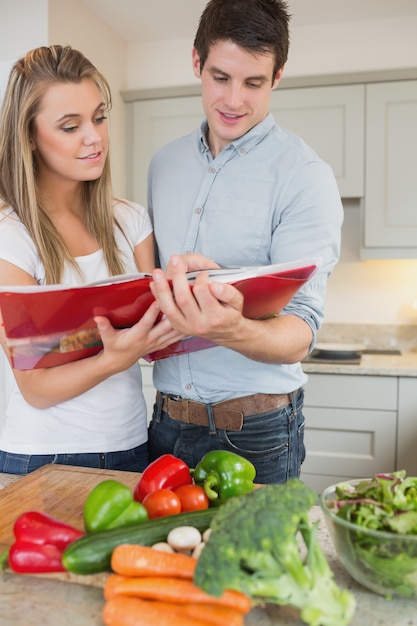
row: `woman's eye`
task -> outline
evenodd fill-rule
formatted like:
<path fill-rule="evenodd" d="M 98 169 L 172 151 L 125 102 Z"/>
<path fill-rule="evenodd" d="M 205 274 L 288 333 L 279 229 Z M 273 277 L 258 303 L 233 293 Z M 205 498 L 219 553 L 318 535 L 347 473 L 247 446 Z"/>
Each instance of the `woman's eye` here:
<path fill-rule="evenodd" d="M 102 115 L 100 116 L 95 119 L 95 123 L 98 124 L 100 124 L 108 118 L 104 115 Z"/>
<path fill-rule="evenodd" d="M 77 128 L 77 126 L 66 126 L 68 127 L 64 127 L 61 129 L 65 132 L 70 133 L 74 132 Z"/>

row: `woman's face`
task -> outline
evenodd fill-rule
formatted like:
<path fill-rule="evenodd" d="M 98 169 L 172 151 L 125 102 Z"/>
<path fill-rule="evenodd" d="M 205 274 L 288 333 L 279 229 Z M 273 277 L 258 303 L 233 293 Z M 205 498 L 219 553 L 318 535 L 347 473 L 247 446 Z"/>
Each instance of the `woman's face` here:
<path fill-rule="evenodd" d="M 108 151 L 108 125 L 106 117 L 106 107 L 98 89 L 92 80 L 84 79 L 79 83 L 60 83 L 48 87 L 43 97 L 39 111 L 35 119 L 32 141 L 32 148 L 36 157 L 38 180 L 40 184 L 51 184 L 70 183 L 95 180 L 101 176 Z"/>

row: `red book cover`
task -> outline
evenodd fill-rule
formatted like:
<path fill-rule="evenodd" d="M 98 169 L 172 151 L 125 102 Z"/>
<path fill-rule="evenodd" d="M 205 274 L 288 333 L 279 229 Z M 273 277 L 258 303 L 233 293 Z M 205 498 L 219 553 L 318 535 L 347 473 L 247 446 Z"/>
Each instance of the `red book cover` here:
<path fill-rule="evenodd" d="M 98 315 L 106 316 L 115 328 L 128 328 L 140 319 L 154 299 L 149 287 L 151 275 L 139 274 L 111 278 L 102 282 L 72 287 L 56 285 L 29 287 L 0 287 L 0 306 L 5 332 L 13 367 L 20 370 L 49 367 L 88 357 L 99 352 L 103 347 L 93 318 Z M 303 284 L 313 276 L 320 264 L 320 259 L 251 268 L 209 270 L 210 280 L 229 282 L 244 294 L 244 315 L 250 318 L 259 318 L 279 313 Z M 198 337 L 190 337 L 175 343 L 168 347 L 145 357 L 149 361 L 215 346 L 212 342 Z M 189 277 L 191 287 L 197 272 L 190 272 Z"/>

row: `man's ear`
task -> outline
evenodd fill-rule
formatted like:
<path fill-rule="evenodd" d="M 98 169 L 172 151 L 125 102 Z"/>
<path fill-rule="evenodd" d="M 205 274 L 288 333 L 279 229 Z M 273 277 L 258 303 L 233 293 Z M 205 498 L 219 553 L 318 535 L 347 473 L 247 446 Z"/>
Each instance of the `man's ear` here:
<path fill-rule="evenodd" d="M 278 85 L 282 77 L 284 71 L 284 67 L 286 66 L 282 66 L 277 72 L 276 74 L 272 85 L 272 89 L 275 89 Z"/>
<path fill-rule="evenodd" d="M 197 78 L 201 78 L 200 62 L 200 58 L 199 54 L 195 48 L 193 48 L 192 53 L 192 66 L 194 74 Z"/>

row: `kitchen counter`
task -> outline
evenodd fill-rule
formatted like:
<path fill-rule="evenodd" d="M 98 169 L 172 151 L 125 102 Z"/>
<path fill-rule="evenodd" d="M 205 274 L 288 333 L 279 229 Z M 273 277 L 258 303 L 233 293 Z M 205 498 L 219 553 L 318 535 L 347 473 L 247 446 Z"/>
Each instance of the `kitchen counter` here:
<path fill-rule="evenodd" d="M 364 375 L 383 376 L 417 377 L 417 351 L 405 351 L 400 354 L 361 354 L 360 363 L 356 364 L 347 363 L 342 361 L 339 362 L 322 360 L 319 363 L 318 360 L 311 361 L 307 358 L 303 363 L 303 371 L 307 374 L 311 373 Z"/>
<path fill-rule="evenodd" d="M 0 574 L 0 626 L 82 626 L 103 626 L 101 615 L 103 604 L 103 592 L 101 588 L 50 579 L 42 575 L 33 576 L 25 575 L 18 575 L 7 572 Z M 417 626 L 416 602 L 397 598 L 388 600 L 365 589 L 353 581 L 340 564 L 335 552 L 319 507 L 315 506 L 311 511 L 311 518 L 319 523 L 318 537 L 324 552 L 334 573 L 336 582 L 343 588 L 349 589 L 356 597 L 357 608 L 350 626 Z M 255 608 L 245 619 L 245 626 L 302 626 L 297 611 L 287 608 L 268 604 L 265 608 Z M 0 473 L 0 490 L 20 477 Z"/>

